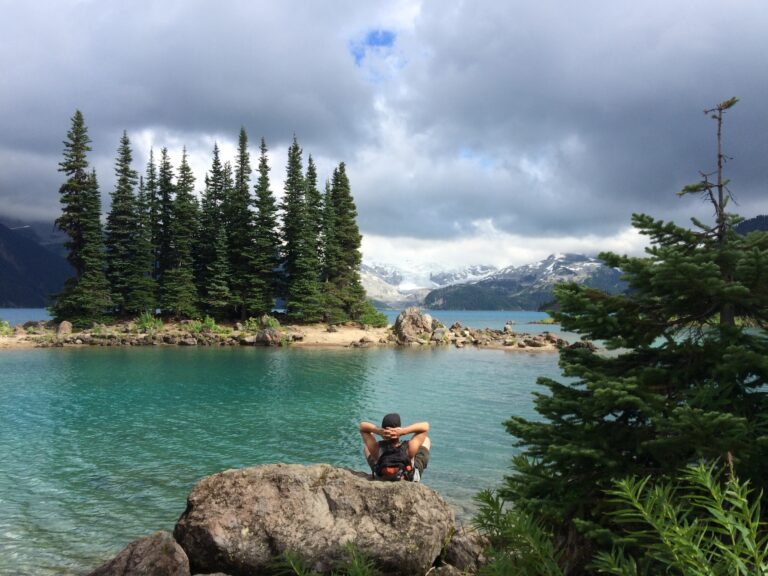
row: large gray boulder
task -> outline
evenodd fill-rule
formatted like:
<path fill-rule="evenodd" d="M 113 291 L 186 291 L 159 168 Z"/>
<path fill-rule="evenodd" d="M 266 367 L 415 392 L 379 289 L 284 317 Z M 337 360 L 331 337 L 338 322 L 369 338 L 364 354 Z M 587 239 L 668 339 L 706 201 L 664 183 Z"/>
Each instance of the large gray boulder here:
<path fill-rule="evenodd" d="M 187 508 L 176 525 L 174 536 L 187 553 L 193 570 L 199 572 L 221 571 L 235 575 L 257 573 L 264 570 L 286 551 L 295 552 L 319 572 L 329 573 L 344 555 L 346 545 L 351 543 L 375 562 L 384 575 L 410 575 L 426 573 L 448 541 L 454 525 L 454 512 L 436 492 L 419 483 L 371 481 L 370 475 L 320 464 L 311 466 L 276 464 L 223 472 L 202 479 L 188 496 Z"/>
<path fill-rule="evenodd" d="M 418 307 L 411 307 L 402 311 L 398 316 L 393 326 L 393 332 L 399 344 L 424 343 L 430 340 L 433 330 L 437 327 L 436 324 L 430 315 L 422 313 Z"/>
<path fill-rule="evenodd" d="M 115 557 L 92 572 L 87 576 L 190 576 L 189 562 L 185 553 L 168 532 L 160 531 L 152 535 L 132 542 Z"/>

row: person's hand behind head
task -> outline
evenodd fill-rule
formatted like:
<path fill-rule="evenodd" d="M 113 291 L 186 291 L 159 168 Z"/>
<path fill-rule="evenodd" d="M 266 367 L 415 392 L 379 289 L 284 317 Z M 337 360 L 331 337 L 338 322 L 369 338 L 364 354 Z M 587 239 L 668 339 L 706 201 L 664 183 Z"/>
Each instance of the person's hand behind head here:
<path fill-rule="evenodd" d="M 398 440 L 401 435 L 402 428 L 396 427 L 398 428 L 382 428 L 382 437 L 386 440 Z"/>

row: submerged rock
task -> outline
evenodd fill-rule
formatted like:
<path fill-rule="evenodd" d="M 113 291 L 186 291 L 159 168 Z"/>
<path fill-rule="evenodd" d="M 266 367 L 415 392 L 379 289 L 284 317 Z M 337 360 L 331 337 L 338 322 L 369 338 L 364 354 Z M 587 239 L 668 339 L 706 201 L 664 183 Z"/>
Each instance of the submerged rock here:
<path fill-rule="evenodd" d="M 426 573 L 438 557 L 454 526 L 453 511 L 439 495 L 425 485 L 417 483 L 372 481 L 368 474 L 322 465 L 311 466 L 276 464 L 223 472 L 202 479 L 193 489 L 188 498 L 186 510 L 177 523 L 174 535 L 188 555 L 193 570 L 204 573 L 219 571 L 236 574 L 262 573 L 286 550 L 298 554 L 316 571 L 329 573 L 344 555 L 346 545 L 351 542 L 364 554 L 374 561 L 383 574 L 408 576 Z"/>

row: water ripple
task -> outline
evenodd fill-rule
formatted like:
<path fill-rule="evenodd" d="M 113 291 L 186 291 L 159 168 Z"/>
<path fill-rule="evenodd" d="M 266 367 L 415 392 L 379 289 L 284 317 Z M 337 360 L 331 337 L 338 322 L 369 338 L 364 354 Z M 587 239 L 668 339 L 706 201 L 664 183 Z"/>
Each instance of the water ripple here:
<path fill-rule="evenodd" d="M 3 351 L 0 361 L 0 455 L 0 575 L 80 574 L 110 557 L 130 541 L 158 529 L 171 529 L 184 507 L 186 494 L 200 477 L 225 469 L 272 462 L 327 463 L 365 470 L 357 424 L 361 420 L 378 421 L 385 412 L 399 411 L 405 421 L 427 420 L 431 423 L 432 457 L 425 479 L 467 515 L 472 512 L 472 496 L 480 489 L 500 483 L 513 453 L 512 440 L 501 423 L 512 414 L 532 415 L 531 390 L 538 375 L 557 375 L 556 357 L 473 350 L 239 350 L 125 349 Z"/>

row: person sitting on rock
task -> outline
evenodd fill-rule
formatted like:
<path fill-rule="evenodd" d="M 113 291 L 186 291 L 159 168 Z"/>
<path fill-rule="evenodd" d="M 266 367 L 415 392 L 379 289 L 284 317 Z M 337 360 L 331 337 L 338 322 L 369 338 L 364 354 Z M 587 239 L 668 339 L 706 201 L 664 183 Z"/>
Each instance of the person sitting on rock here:
<path fill-rule="evenodd" d="M 364 444 L 364 455 L 371 469 L 374 478 L 384 480 L 405 480 L 419 482 L 428 464 L 430 453 L 431 441 L 427 435 L 429 428 L 428 422 L 415 423 L 405 427 L 401 427 L 400 415 L 396 413 L 390 413 L 383 417 L 381 428 L 370 422 L 362 422 L 359 428 Z M 401 441 L 401 437 L 410 434 L 414 434 L 410 439 Z M 376 436 L 380 436 L 383 440 L 377 440 Z"/>

